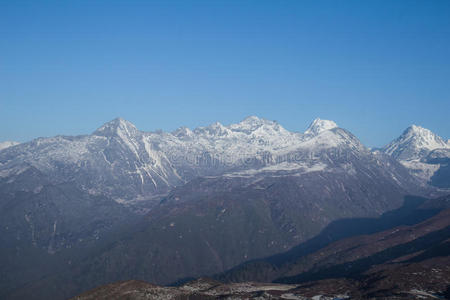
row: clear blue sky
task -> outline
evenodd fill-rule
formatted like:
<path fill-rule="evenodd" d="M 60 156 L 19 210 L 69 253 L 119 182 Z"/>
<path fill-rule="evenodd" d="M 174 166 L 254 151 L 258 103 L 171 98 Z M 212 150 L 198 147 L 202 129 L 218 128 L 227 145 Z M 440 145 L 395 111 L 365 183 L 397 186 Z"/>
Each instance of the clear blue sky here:
<path fill-rule="evenodd" d="M 303 131 L 315 117 L 331 119 L 354 133 L 369 146 L 381 146 L 397 136 L 412 122 L 427 127 L 446 138 L 450 138 L 450 1 L 379 1 L 300 1 L 250 1 L 246 0 L 228 1 L 37 1 L 1 0 L 0 8 L 0 140 L 26 141 L 39 136 L 68 135 L 91 133 L 103 123 L 119 116 L 129 120 L 142 130 L 172 130 L 180 126 L 196 127 L 218 121 L 225 124 L 236 122 L 251 114 L 278 121 L 289 130 Z"/>

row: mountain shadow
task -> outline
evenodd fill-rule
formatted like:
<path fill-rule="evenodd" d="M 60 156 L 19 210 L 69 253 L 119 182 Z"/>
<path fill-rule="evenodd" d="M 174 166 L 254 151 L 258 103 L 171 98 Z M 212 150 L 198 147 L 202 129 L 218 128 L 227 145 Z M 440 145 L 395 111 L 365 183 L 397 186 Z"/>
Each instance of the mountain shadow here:
<path fill-rule="evenodd" d="M 402 207 L 385 213 L 377 218 L 361 218 L 343 219 L 332 222 L 315 237 L 297 246 L 286 252 L 261 259 L 246 262 L 224 273 L 215 276 L 216 279 L 227 282 L 252 281 L 256 281 L 271 282 L 283 276 L 281 275 L 288 270 L 290 265 L 300 258 L 317 251 L 336 241 L 346 238 L 362 235 L 369 235 L 402 225 L 409 226 L 419 223 L 437 214 L 443 209 L 442 205 L 447 205 L 447 201 L 428 199 L 415 196 L 406 196 Z M 439 205 L 433 205 L 429 203 L 439 202 Z"/>
<path fill-rule="evenodd" d="M 446 256 L 450 255 L 449 243 L 444 242 L 450 237 L 450 225 L 445 228 L 431 233 L 407 243 L 402 244 L 389 248 L 370 256 L 353 261 L 314 271 L 305 272 L 295 276 L 280 278 L 274 281 L 280 283 L 299 283 L 324 279 L 337 278 L 343 278 L 360 279 L 364 276 L 363 273 L 375 265 L 379 265 L 401 257 L 421 251 L 425 251 L 427 254 L 419 258 L 415 258 L 410 261 L 420 261 L 428 258 L 432 258 L 438 256 Z M 435 245 L 441 245 L 443 243 L 439 248 Z"/>

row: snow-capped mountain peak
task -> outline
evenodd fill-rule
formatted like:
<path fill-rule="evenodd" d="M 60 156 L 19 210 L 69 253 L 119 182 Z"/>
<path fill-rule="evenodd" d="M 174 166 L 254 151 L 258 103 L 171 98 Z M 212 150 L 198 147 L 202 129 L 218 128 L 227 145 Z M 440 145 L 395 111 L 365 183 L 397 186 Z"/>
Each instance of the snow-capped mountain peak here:
<path fill-rule="evenodd" d="M 432 150 L 450 148 L 450 145 L 443 139 L 428 129 L 415 125 L 410 125 L 402 134 L 402 135 L 383 148 L 384 152 L 392 156 L 401 160 L 410 160 L 419 159 Z"/>
<path fill-rule="evenodd" d="M 205 127 L 199 127 L 194 130 L 194 133 L 199 134 L 205 134 L 209 136 L 226 136 L 230 134 L 231 132 L 227 127 L 223 125 L 219 122 L 217 122 Z"/>
<path fill-rule="evenodd" d="M 324 131 L 330 130 L 335 128 L 339 126 L 333 121 L 329 120 L 323 120 L 319 118 L 316 118 L 310 125 L 305 132 L 306 135 L 317 135 L 323 132 Z"/>
<path fill-rule="evenodd" d="M 427 182 L 429 182 L 441 167 L 440 163 L 450 158 L 450 144 L 439 136 L 427 129 L 417 125 L 411 125 L 396 139 L 391 142 L 382 149 L 382 151 L 396 159 L 412 172 L 411 173 L 417 177 Z"/>
<path fill-rule="evenodd" d="M 252 115 L 247 117 L 239 123 L 244 124 L 254 124 L 261 125 L 265 123 L 271 123 L 271 121 Z"/>
<path fill-rule="evenodd" d="M 420 148 L 425 148 L 429 150 L 432 150 L 440 148 L 445 148 L 449 145 L 439 136 L 434 133 L 428 129 L 416 125 L 412 125 L 406 129 L 402 135 L 405 139 L 410 140 L 415 143 L 416 146 Z"/>
<path fill-rule="evenodd" d="M 263 126 L 270 126 L 268 127 L 280 125 L 277 122 L 268 120 L 254 116 L 250 116 L 245 118 L 245 119 L 238 123 L 230 125 L 229 128 L 234 131 L 237 131 L 249 133 L 254 131 Z"/>
<path fill-rule="evenodd" d="M 442 138 L 434 133 L 428 129 L 416 125 L 412 125 L 404 131 L 403 135 L 405 139 L 409 139 L 415 143 L 417 147 L 424 148 L 428 148 L 426 149 L 433 150 L 439 148 L 444 148 L 448 145 Z"/>
<path fill-rule="evenodd" d="M 430 136 L 434 135 L 430 130 L 425 128 L 418 125 L 412 124 L 412 125 L 405 129 L 402 135 L 410 135 L 425 136 L 430 135 Z"/>
<path fill-rule="evenodd" d="M 179 128 L 172 132 L 172 136 L 173 135 L 179 138 L 184 138 L 191 137 L 193 134 L 192 130 L 187 127 L 182 126 L 184 127 L 179 127 Z"/>
<path fill-rule="evenodd" d="M 121 135 L 125 135 L 127 136 L 136 134 L 136 133 L 140 131 L 135 127 L 135 125 L 128 121 L 120 117 L 106 123 L 95 131 L 93 134 L 96 135 L 106 136 Z"/>

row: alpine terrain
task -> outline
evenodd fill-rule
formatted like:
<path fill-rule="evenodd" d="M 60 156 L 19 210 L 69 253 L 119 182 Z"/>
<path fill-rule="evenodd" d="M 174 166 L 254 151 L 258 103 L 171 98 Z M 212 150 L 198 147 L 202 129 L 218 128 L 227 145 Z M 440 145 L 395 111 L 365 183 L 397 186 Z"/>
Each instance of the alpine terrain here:
<path fill-rule="evenodd" d="M 327 295 L 368 296 L 362 290 L 376 272 L 403 272 L 401 268 L 392 270 L 386 262 L 395 259 L 413 259 L 420 249 L 421 253 L 440 253 L 441 245 L 446 258 L 448 233 L 447 200 L 450 185 L 449 162 L 450 144 L 426 129 L 412 125 L 397 139 L 381 150 L 373 151 L 365 146 L 350 132 L 332 121 L 315 119 L 304 133 L 288 131 L 278 123 L 253 116 L 227 126 L 218 123 L 193 129 L 182 127 L 172 132 L 143 132 L 126 120 L 118 118 L 105 124 L 89 135 L 40 138 L 24 143 L 1 144 L 0 157 L 0 299 L 65 299 L 105 284 L 113 284 L 81 297 L 101 298 L 98 292 L 117 289 L 118 294 L 109 296 L 120 298 L 124 289 L 144 289 L 144 295 L 160 292 L 172 299 L 202 294 L 202 299 L 244 293 L 255 297 L 271 290 L 267 297 L 308 297 L 320 294 L 320 288 L 305 292 L 300 286 L 314 279 L 314 288 L 339 277 L 335 274 L 346 274 L 346 279 L 328 287 Z M 445 293 L 444 285 L 416 288 L 428 294 L 430 287 Z M 180 284 L 178 288 L 156 287 L 156 285 Z M 253 283 L 245 286 L 246 281 L 266 282 L 266 287 Z M 349 293 L 337 289 L 341 283 L 348 287 Z M 359 262 L 355 270 L 347 266 L 354 261 Z M 233 292 L 225 293 L 229 286 L 233 284 Z M 388 251 L 382 260 L 377 254 Z M 215 277 L 211 279 L 192 280 L 201 277 Z M 408 292 L 416 287 L 404 287 Z"/>

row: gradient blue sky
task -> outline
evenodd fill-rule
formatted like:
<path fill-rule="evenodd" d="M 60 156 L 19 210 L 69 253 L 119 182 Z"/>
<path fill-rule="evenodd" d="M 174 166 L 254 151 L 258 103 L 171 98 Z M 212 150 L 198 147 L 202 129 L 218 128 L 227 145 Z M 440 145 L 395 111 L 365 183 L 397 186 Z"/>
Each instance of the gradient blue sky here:
<path fill-rule="evenodd" d="M 196 127 L 218 121 L 225 124 L 237 122 L 250 114 L 278 121 L 289 130 L 303 131 L 315 117 L 331 119 L 354 133 L 369 146 L 381 146 L 397 136 L 409 125 L 413 123 L 426 127 L 446 138 L 450 138 L 450 1 L 337 1 L 246 1 L 34 1 L 2 0 L 0 6 L 0 140 L 26 141 L 39 136 L 69 135 L 90 133 L 105 122 L 120 116 L 132 122 L 141 130 L 172 130 L 180 126 Z"/>

